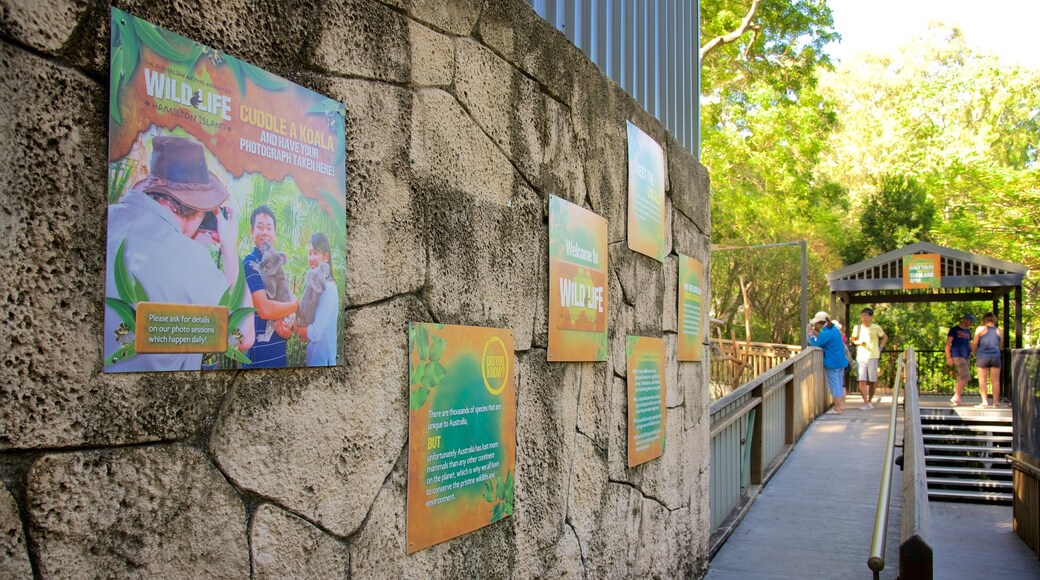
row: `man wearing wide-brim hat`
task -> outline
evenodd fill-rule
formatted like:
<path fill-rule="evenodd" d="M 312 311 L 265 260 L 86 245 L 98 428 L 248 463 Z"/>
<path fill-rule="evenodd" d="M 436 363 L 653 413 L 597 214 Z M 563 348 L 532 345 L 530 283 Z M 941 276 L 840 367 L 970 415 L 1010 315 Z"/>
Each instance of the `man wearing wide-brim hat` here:
<path fill-rule="evenodd" d="M 115 261 L 118 248 L 124 243 L 125 265 L 129 273 L 137 278 L 151 302 L 200 305 L 217 305 L 227 288 L 235 284 L 239 271 L 237 251 L 238 224 L 233 208 L 224 206 L 229 196 L 225 186 L 207 169 L 204 146 L 188 138 L 164 135 L 153 138 L 149 175 L 129 188 L 119 202 L 109 207 L 106 276 L 106 290 L 115 298 Z M 109 366 L 110 371 L 196 370 L 201 367 L 202 354 L 196 353 L 172 354 L 139 354 Z M 218 269 L 207 248 L 194 240 L 208 211 L 216 217 L 216 231 L 211 237 L 221 245 L 223 271 Z M 106 306 L 105 321 L 105 359 L 111 356 L 120 346 L 117 336 L 120 318 Z M 242 329 L 248 343 L 253 335 L 251 317 L 247 317 L 248 329 Z M 251 345 L 244 342 L 238 345 L 243 351 Z"/>

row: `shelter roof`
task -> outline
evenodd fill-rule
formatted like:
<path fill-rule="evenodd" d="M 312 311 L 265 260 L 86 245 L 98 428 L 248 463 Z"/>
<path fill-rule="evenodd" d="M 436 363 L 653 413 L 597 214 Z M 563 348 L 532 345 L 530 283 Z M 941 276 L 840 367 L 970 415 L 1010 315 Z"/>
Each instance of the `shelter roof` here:
<path fill-rule="evenodd" d="M 903 290 L 904 258 L 916 254 L 937 254 L 940 258 L 940 289 L 997 289 L 1010 288 L 1021 285 L 1028 268 L 1022 265 L 940 246 L 926 242 L 919 242 L 886 253 L 827 274 L 831 292 L 852 294 L 864 292 Z"/>

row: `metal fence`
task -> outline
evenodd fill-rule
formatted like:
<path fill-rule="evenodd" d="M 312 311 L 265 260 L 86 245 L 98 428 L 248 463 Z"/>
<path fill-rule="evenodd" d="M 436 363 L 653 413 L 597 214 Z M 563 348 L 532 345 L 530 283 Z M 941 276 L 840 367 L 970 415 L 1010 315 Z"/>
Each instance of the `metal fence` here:
<path fill-rule="evenodd" d="M 538 14 L 562 32 L 612 79 L 661 122 L 688 151 L 699 158 L 699 2 L 692 0 L 526 0 Z"/>
<path fill-rule="evenodd" d="M 825 381 L 822 351 L 814 348 L 799 353 L 713 403 L 710 408 L 710 480 L 709 495 L 712 554 L 739 522 L 741 514 L 786 456 L 787 452 L 813 420 L 831 404 Z"/>

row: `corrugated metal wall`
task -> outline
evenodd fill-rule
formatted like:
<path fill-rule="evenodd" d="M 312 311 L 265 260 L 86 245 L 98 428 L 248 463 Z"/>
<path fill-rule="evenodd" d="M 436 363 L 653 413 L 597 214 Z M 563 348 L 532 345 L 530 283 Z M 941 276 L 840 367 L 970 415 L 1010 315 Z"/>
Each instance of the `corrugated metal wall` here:
<path fill-rule="evenodd" d="M 647 111 L 656 116 L 689 151 L 699 158 L 699 3 L 695 0 L 526 0 L 538 14 L 560 30 L 610 77 L 638 101 Z"/>

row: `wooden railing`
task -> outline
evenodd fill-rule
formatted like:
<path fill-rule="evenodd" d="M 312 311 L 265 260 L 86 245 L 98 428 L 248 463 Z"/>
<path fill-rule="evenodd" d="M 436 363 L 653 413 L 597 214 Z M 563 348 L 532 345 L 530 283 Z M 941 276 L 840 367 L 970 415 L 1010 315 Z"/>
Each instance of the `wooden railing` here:
<path fill-rule="evenodd" d="M 830 406 L 831 402 L 824 374 L 822 350 L 812 348 L 795 354 L 716 401 L 710 406 L 710 513 L 711 525 L 710 554 L 714 554 L 733 530 L 763 486 L 783 461 L 810 423 Z"/>
<path fill-rule="evenodd" d="M 733 390 L 735 385 L 742 385 L 795 356 L 803 350 L 801 346 L 784 344 L 736 341 L 736 351 L 732 340 L 711 339 L 712 353 L 710 371 L 710 379 L 713 399 L 718 399 Z M 731 359 L 735 354 L 742 361 L 746 350 L 747 362 L 738 374 L 734 370 L 734 365 Z"/>
<path fill-rule="evenodd" d="M 933 576 L 933 552 L 929 541 L 930 533 L 930 514 L 927 479 L 919 400 L 920 383 L 916 356 L 912 348 L 908 349 L 904 395 L 903 472 L 901 520 L 901 534 L 899 564 L 899 577 L 904 580 L 931 580 Z"/>

